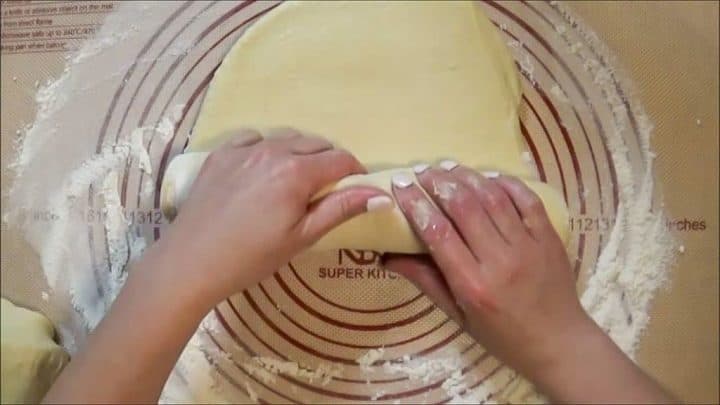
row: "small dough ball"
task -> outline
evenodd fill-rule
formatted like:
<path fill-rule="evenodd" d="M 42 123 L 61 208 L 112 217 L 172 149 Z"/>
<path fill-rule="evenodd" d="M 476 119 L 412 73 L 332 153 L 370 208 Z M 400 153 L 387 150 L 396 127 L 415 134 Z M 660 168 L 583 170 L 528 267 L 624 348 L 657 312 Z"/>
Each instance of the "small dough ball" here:
<path fill-rule="evenodd" d="M 68 360 L 68 354 L 53 340 L 54 329 L 49 320 L 41 314 L 17 306 L 2 297 L 1 302 L 1 382 L 0 399 L 2 403 L 39 403 Z"/>

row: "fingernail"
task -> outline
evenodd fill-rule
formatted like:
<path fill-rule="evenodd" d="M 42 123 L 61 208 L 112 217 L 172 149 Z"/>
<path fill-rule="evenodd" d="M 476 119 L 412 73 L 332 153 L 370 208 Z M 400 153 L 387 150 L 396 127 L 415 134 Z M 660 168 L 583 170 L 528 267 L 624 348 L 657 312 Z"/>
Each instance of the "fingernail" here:
<path fill-rule="evenodd" d="M 413 179 L 409 176 L 403 173 L 399 173 L 392 176 L 392 181 L 393 185 L 399 188 L 406 188 L 413 184 Z"/>
<path fill-rule="evenodd" d="M 496 171 L 485 171 L 481 174 L 485 177 L 489 179 L 496 178 L 500 176 L 500 173 Z"/>
<path fill-rule="evenodd" d="M 412 168 L 414 172 L 414 173 L 419 174 L 423 173 L 425 171 L 430 167 L 429 165 L 424 163 L 421 163 L 416 165 Z"/>
<path fill-rule="evenodd" d="M 394 206 L 394 202 L 391 198 L 387 196 L 381 195 L 382 196 L 377 196 L 369 198 L 366 203 L 366 208 L 368 212 L 372 211 L 388 209 Z"/>
<path fill-rule="evenodd" d="M 443 169 L 447 171 L 451 171 L 452 170 L 458 166 L 458 163 L 452 160 L 444 160 L 439 163 L 439 166 Z"/>

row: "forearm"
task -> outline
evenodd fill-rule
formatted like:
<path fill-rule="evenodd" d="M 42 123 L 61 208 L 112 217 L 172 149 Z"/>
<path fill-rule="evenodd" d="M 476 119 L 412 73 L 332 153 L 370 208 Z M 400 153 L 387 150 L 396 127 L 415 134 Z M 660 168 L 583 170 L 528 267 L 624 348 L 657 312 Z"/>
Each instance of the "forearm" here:
<path fill-rule="evenodd" d="M 181 285 L 182 277 L 172 277 L 172 272 L 180 270 L 180 264 L 173 262 L 171 255 L 160 246 L 150 251 L 137 266 L 131 269 L 131 274 L 108 314 L 88 340 L 85 349 L 76 356 L 53 386 L 45 399 L 46 402 L 76 403 L 125 402 L 156 402 L 163 386 L 180 353 L 199 323 L 210 307 L 206 301 L 199 300 Z"/>
<path fill-rule="evenodd" d="M 667 403 L 674 401 L 654 380 L 647 375 L 624 354 L 600 328 L 590 321 L 562 337 L 563 342 L 556 346 L 556 360 L 551 361 L 544 367 L 539 367 L 533 378 L 540 389 L 554 401 L 565 403 Z"/>

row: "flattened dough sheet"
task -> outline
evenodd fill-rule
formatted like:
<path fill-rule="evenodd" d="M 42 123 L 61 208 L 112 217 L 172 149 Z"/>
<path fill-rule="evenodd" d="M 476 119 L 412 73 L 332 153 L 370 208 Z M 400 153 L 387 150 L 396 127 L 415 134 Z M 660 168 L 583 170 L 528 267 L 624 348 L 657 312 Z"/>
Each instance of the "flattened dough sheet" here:
<path fill-rule="evenodd" d="M 551 187 L 530 179 L 532 171 L 522 159 L 523 146 L 517 112 L 521 91 L 513 61 L 494 26 L 474 4 L 467 2 L 288 2 L 271 11 L 246 32 L 231 49 L 214 76 L 195 126 L 187 151 L 210 151 L 226 140 L 226 135 L 239 127 L 266 128 L 288 126 L 329 138 L 338 146 L 350 150 L 372 173 L 342 180 L 334 188 L 355 184 L 373 185 L 389 190 L 391 173 L 421 162 L 432 163 L 444 158 L 451 158 L 467 166 L 515 175 L 524 179 L 542 198 L 558 232 L 567 240 L 567 209 L 563 200 Z M 365 214 L 337 228 L 318 243 L 316 249 L 348 248 L 413 253 L 424 251 L 398 208 L 391 211 Z"/>

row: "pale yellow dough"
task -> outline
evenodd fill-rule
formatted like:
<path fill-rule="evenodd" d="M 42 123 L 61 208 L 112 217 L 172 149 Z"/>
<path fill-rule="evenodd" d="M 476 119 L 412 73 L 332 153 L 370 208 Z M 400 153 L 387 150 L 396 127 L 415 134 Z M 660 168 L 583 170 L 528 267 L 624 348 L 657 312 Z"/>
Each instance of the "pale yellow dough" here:
<path fill-rule="evenodd" d="M 520 157 L 523 147 L 517 112 L 521 91 L 513 61 L 495 28 L 476 6 L 468 2 L 291 2 L 281 5 L 261 19 L 234 45 L 215 74 L 193 131 L 188 151 L 210 151 L 224 141 L 228 132 L 239 127 L 267 128 L 287 125 L 327 137 L 359 158 L 374 173 L 342 180 L 335 188 L 359 183 L 390 189 L 391 169 L 423 162 L 432 163 L 444 158 L 451 158 L 470 167 L 495 170 L 529 179 L 532 172 Z M 316 249 L 349 248 L 412 253 L 424 250 L 411 231 L 402 213 L 397 209 L 387 212 L 365 214 L 337 228 L 316 245 Z M 567 235 L 567 211 L 564 203 L 554 190 L 539 182 L 527 181 L 544 201 L 556 228 L 565 239 Z"/>
<path fill-rule="evenodd" d="M 1 400 L 2 404 L 13 403 L 39 403 L 68 360 L 67 354 L 53 339 L 54 329 L 50 321 L 41 314 L 16 306 L 2 297 L 1 302 L 1 355 Z"/>

